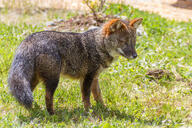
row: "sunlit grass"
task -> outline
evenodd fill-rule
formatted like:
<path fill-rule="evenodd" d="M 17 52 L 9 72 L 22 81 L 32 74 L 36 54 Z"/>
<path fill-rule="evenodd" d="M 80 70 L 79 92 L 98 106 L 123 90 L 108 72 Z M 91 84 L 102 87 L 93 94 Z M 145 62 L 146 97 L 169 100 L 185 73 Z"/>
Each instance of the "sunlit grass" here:
<path fill-rule="evenodd" d="M 8 71 L 17 47 L 24 38 L 31 33 L 43 30 L 44 24 L 38 24 L 33 25 L 20 23 L 16 25 L 0 23 L 0 82 L 0 127 L 135 127 L 157 127 L 161 126 L 170 127 L 177 127 L 181 126 L 188 127 L 192 127 L 192 86 L 189 84 L 192 79 L 192 23 L 170 21 L 153 14 L 136 10 L 131 8 L 134 13 L 131 18 L 138 17 L 144 17 L 143 26 L 147 34 L 137 38 L 137 46 L 138 58 L 134 60 L 129 61 L 122 57 L 104 72 L 100 75 L 100 84 L 104 101 L 107 107 L 105 108 L 96 104 L 92 97 L 91 100 L 93 107 L 87 115 L 84 111 L 81 99 L 80 89 L 78 81 L 75 81 L 61 78 L 58 89 L 56 91 L 54 101 L 54 107 L 57 113 L 53 116 L 50 116 L 47 112 L 45 106 L 45 92 L 44 87 L 41 83 L 33 93 L 34 99 L 33 110 L 28 111 L 18 104 L 14 98 L 9 94 L 9 90 L 7 86 L 7 79 Z M 147 71 L 152 69 L 161 69 L 169 71 L 171 74 L 169 78 L 165 77 L 158 79 L 153 79 L 146 75 Z M 119 14 L 119 5 L 112 5 L 107 11 L 108 14 Z M 174 67 L 177 73 L 183 78 L 183 80 L 177 81 L 173 72 L 172 71 Z M 128 15 L 130 11 L 129 7 L 123 6 L 123 9 L 127 10 L 122 15 Z"/>

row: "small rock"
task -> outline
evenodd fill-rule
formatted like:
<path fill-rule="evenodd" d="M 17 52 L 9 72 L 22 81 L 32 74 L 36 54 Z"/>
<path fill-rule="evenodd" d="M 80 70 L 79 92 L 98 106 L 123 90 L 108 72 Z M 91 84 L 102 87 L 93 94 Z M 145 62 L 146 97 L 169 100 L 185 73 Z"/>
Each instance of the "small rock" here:
<path fill-rule="evenodd" d="M 56 26 L 56 23 L 52 22 L 46 22 L 46 26 Z"/>

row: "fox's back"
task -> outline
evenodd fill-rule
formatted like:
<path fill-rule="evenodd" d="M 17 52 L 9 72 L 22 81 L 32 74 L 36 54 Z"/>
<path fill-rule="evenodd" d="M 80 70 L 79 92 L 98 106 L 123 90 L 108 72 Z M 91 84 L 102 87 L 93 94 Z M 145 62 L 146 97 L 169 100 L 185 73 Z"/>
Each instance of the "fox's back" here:
<path fill-rule="evenodd" d="M 61 62 L 61 73 L 75 78 L 78 78 L 86 73 L 88 68 L 93 68 L 96 66 L 92 67 L 90 66 L 97 65 L 98 62 L 99 64 L 100 58 L 96 49 L 96 42 L 95 42 L 93 32 L 79 33 L 65 32 L 45 31 L 41 31 L 43 32 L 39 32 L 32 34 L 25 39 L 21 44 L 18 49 L 18 51 L 22 51 L 27 48 L 27 50 L 23 51 L 30 56 L 34 59 L 35 57 L 36 69 L 40 70 L 44 70 L 47 69 L 47 73 L 49 69 L 50 68 L 46 67 L 52 64 L 50 63 L 57 62 L 59 67 Z M 51 59 L 53 60 L 48 60 Z"/>

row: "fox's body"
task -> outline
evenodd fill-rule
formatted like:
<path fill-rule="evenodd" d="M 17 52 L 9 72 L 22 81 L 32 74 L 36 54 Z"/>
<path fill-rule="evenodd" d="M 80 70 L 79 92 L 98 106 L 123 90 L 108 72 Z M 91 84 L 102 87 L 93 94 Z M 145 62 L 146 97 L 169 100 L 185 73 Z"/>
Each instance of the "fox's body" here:
<path fill-rule="evenodd" d="M 46 103 L 47 109 L 50 114 L 53 114 L 53 96 L 54 92 L 57 87 L 59 80 L 60 75 L 67 76 L 76 79 L 80 79 L 81 88 L 82 96 L 85 108 L 88 109 L 90 105 L 90 92 L 92 91 L 95 100 L 99 102 L 103 103 L 99 87 L 98 80 L 99 73 L 105 68 L 107 68 L 118 55 L 122 55 L 128 58 L 133 57 L 134 59 L 137 55 L 135 49 L 135 37 L 136 25 L 142 21 L 142 19 L 137 19 L 131 22 L 127 21 L 122 21 L 119 19 L 114 19 L 109 22 L 102 27 L 101 28 L 93 29 L 83 33 L 60 32 L 50 31 L 44 31 L 35 33 L 29 36 L 21 43 L 16 52 L 9 74 L 8 83 L 10 87 L 11 93 L 15 96 L 18 101 L 28 108 L 31 108 L 33 99 L 32 92 L 38 83 L 41 78 L 46 86 Z M 126 42 L 131 44 L 125 44 Z"/>

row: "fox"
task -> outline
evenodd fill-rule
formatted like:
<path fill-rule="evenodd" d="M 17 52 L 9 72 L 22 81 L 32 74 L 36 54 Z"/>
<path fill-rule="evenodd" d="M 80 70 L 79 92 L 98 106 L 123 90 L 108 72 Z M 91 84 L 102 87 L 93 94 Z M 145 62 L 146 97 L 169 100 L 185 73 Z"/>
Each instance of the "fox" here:
<path fill-rule="evenodd" d="M 42 31 L 33 33 L 25 38 L 20 44 L 17 49 L 11 66 L 9 71 L 8 78 L 8 85 L 11 93 L 21 105 L 28 109 L 32 109 L 33 96 L 33 92 L 38 83 L 42 81 L 45 86 L 45 90 L 46 92 L 45 96 L 46 108 L 49 114 L 53 115 L 55 112 L 53 108 L 53 99 L 54 93 L 59 83 L 60 75 L 64 77 L 69 77 L 80 81 L 80 86 L 82 101 L 84 105 L 84 108 L 87 112 L 91 106 L 90 99 L 91 92 L 93 95 L 94 100 L 98 103 L 104 104 L 98 80 L 99 75 L 102 71 L 110 66 L 113 61 L 118 59 L 119 56 L 122 56 L 128 59 L 133 59 L 137 57 L 136 47 L 136 31 L 138 27 L 142 22 L 143 18 L 137 18 L 130 20 L 124 20 L 119 18 L 115 18 L 108 21 L 101 26 L 97 28 L 91 29 L 81 33 L 69 32 L 47 31 Z"/>

